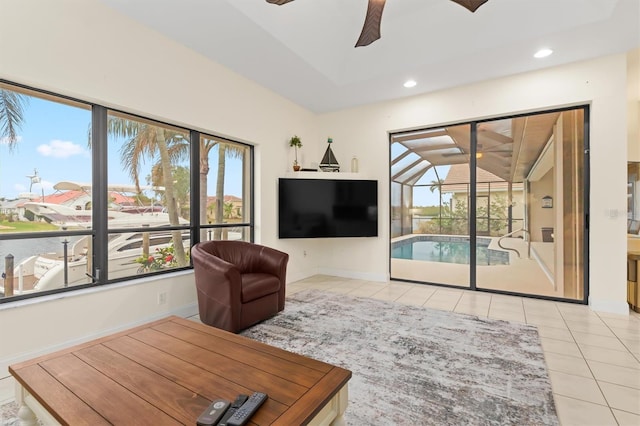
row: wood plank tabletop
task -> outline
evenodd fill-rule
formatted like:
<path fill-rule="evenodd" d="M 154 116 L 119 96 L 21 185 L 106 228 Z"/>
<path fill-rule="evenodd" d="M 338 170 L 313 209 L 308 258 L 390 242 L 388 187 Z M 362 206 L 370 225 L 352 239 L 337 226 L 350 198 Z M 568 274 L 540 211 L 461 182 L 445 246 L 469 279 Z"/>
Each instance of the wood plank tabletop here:
<path fill-rule="evenodd" d="M 289 352 L 183 318 L 173 316 L 11 366 L 8 370 L 33 397 L 62 424 L 79 425 L 125 424 L 150 425 L 195 424 L 197 418 L 212 400 L 220 398 L 233 401 L 238 394 L 250 394 L 256 391 L 268 393 L 268 399 L 252 418 L 250 424 L 266 425 L 270 424 L 285 425 L 304 424 L 311 420 L 350 379 L 351 371 Z"/>

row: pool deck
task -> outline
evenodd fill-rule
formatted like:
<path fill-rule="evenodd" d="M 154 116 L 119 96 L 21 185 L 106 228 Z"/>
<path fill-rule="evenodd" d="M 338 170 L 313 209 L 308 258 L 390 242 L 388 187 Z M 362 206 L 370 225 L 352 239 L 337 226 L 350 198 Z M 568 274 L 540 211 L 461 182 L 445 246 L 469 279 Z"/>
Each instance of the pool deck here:
<path fill-rule="evenodd" d="M 514 238 L 504 242 L 505 246 L 518 249 L 521 254 L 521 259 L 514 251 L 509 251 L 509 265 L 479 265 L 476 272 L 477 287 L 482 288 L 529 294 L 558 297 L 562 297 L 561 285 L 555 288 L 553 281 L 553 243 L 531 243 L 531 257 L 527 258 L 526 242 L 521 239 Z M 391 278 L 422 282 L 446 284 L 463 287 L 469 287 L 469 265 L 391 258 Z M 497 244 L 498 238 L 482 236 L 478 238 L 491 238 L 490 249 L 504 251 Z M 416 237 L 418 233 L 394 238 L 394 242 Z"/>

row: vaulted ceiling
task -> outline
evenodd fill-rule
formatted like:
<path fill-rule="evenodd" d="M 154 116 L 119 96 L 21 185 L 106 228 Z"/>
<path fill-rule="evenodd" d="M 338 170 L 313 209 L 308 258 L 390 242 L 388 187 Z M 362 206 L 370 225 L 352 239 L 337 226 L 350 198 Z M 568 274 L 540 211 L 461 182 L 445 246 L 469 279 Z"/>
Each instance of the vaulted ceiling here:
<path fill-rule="evenodd" d="M 630 50 L 640 45 L 640 1 L 633 0 L 490 0 L 473 13 L 448 0 L 386 0 L 381 26 L 381 38 L 369 46 L 354 48 L 366 15 L 368 0 L 298 0 L 279 6 L 259 0 L 98 0 L 132 19 L 315 112 L 328 112 L 378 101 L 400 98 L 489 79 Z M 555 54 L 543 59 L 533 59 L 533 52 L 542 47 L 551 47 Z M 401 86 L 406 79 L 414 79 L 418 84 L 410 90 Z"/>

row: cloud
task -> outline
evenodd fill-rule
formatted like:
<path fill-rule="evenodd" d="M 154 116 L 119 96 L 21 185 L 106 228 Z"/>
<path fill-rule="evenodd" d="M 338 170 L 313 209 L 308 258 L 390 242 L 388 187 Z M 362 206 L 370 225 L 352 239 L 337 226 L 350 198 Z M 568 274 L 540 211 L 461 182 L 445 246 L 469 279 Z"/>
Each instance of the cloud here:
<path fill-rule="evenodd" d="M 37 151 L 42 155 L 46 157 L 63 158 L 67 158 L 71 156 L 76 155 L 84 154 L 85 152 L 82 146 L 69 141 L 53 140 L 48 144 L 42 144 L 37 147 Z"/>

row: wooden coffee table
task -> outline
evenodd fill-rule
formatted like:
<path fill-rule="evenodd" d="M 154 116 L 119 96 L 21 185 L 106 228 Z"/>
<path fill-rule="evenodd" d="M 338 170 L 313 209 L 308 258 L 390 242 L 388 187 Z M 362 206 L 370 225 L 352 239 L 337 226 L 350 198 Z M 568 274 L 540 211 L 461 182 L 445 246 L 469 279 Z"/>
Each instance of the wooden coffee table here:
<path fill-rule="evenodd" d="M 251 419 L 250 424 L 266 425 L 345 424 L 342 416 L 347 406 L 347 383 L 352 373 L 342 368 L 292 353 L 189 320 L 173 316 L 8 367 L 17 382 L 16 399 L 21 406 L 18 414 L 22 425 L 36 424 L 36 416 L 46 424 L 94 425 L 113 424 L 169 425 L 180 424 L 195 425 L 197 418 L 212 400 L 219 398 L 233 401 L 238 394 L 250 394 L 256 391 L 268 393 L 268 399 Z"/>

